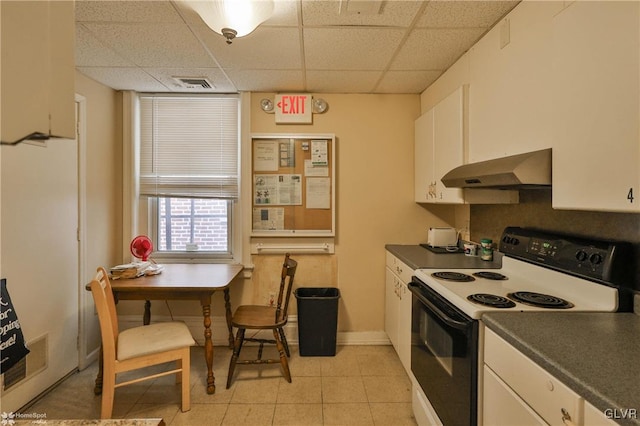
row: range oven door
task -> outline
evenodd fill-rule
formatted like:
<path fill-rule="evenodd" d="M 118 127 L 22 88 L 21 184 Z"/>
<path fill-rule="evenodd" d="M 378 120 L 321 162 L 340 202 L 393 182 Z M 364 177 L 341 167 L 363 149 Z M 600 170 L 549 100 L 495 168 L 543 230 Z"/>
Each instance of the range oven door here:
<path fill-rule="evenodd" d="M 477 425 L 477 397 L 478 321 L 469 317 L 424 283 L 414 277 L 409 286 L 412 296 L 412 329 L 411 370 L 441 421 L 446 425 Z"/>

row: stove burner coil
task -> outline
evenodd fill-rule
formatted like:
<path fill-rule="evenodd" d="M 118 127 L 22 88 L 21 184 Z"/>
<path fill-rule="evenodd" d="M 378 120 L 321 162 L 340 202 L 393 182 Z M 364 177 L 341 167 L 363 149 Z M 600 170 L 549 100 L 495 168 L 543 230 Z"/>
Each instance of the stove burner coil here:
<path fill-rule="evenodd" d="M 568 309 L 574 307 L 572 303 L 558 297 L 539 293 L 523 291 L 517 291 L 519 292 L 508 293 L 507 295 L 509 298 L 518 302 L 532 306 L 553 309 Z"/>
<path fill-rule="evenodd" d="M 510 300 L 505 297 L 491 294 L 481 293 L 473 294 L 466 297 L 469 301 L 487 306 L 498 308 L 512 308 L 516 306 L 516 303 Z"/>
<path fill-rule="evenodd" d="M 474 276 L 491 280 L 506 280 L 509 278 L 508 277 L 502 274 L 496 272 L 482 271 L 480 272 L 473 273 Z"/>
<path fill-rule="evenodd" d="M 444 271 L 442 272 L 436 272 L 431 274 L 432 277 L 450 281 L 462 282 L 466 282 L 475 281 L 475 278 L 469 275 L 456 272 Z"/>

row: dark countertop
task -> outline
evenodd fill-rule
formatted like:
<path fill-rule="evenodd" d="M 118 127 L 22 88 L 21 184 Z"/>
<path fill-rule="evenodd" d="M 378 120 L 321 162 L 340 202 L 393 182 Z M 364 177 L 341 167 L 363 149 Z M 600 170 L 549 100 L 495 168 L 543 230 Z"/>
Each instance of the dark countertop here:
<path fill-rule="evenodd" d="M 627 419 L 617 418 L 613 420 L 624 425 L 640 425 L 640 315 L 629 313 L 578 313 L 513 312 L 509 313 L 486 313 L 481 320 L 492 330 L 582 397 L 601 411 L 617 409 L 618 416 L 627 409 L 635 409 L 635 418 Z"/>
<path fill-rule="evenodd" d="M 386 244 L 385 248 L 412 269 L 428 268 L 449 269 L 497 269 L 501 267 L 501 253 L 494 252 L 494 261 L 484 261 L 477 257 L 466 256 L 462 253 L 435 253 L 419 245 L 400 245 Z"/>

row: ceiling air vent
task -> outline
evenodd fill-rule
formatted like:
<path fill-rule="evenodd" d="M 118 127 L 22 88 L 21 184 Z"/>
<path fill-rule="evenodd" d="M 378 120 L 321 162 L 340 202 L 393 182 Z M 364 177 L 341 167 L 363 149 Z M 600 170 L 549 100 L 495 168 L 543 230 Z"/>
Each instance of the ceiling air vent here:
<path fill-rule="evenodd" d="M 211 89 L 215 86 L 204 77 L 172 77 L 177 82 L 183 87 L 190 89 Z"/>

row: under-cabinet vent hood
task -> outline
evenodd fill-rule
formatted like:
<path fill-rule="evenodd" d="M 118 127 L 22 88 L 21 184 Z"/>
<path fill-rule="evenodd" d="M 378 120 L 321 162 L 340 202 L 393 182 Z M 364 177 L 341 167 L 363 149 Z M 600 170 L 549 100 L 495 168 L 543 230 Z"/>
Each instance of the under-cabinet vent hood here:
<path fill-rule="evenodd" d="M 551 183 L 551 148 L 543 150 L 463 165 L 452 170 L 443 176 L 442 181 L 446 187 L 455 188 L 528 188 L 549 187 Z"/>

